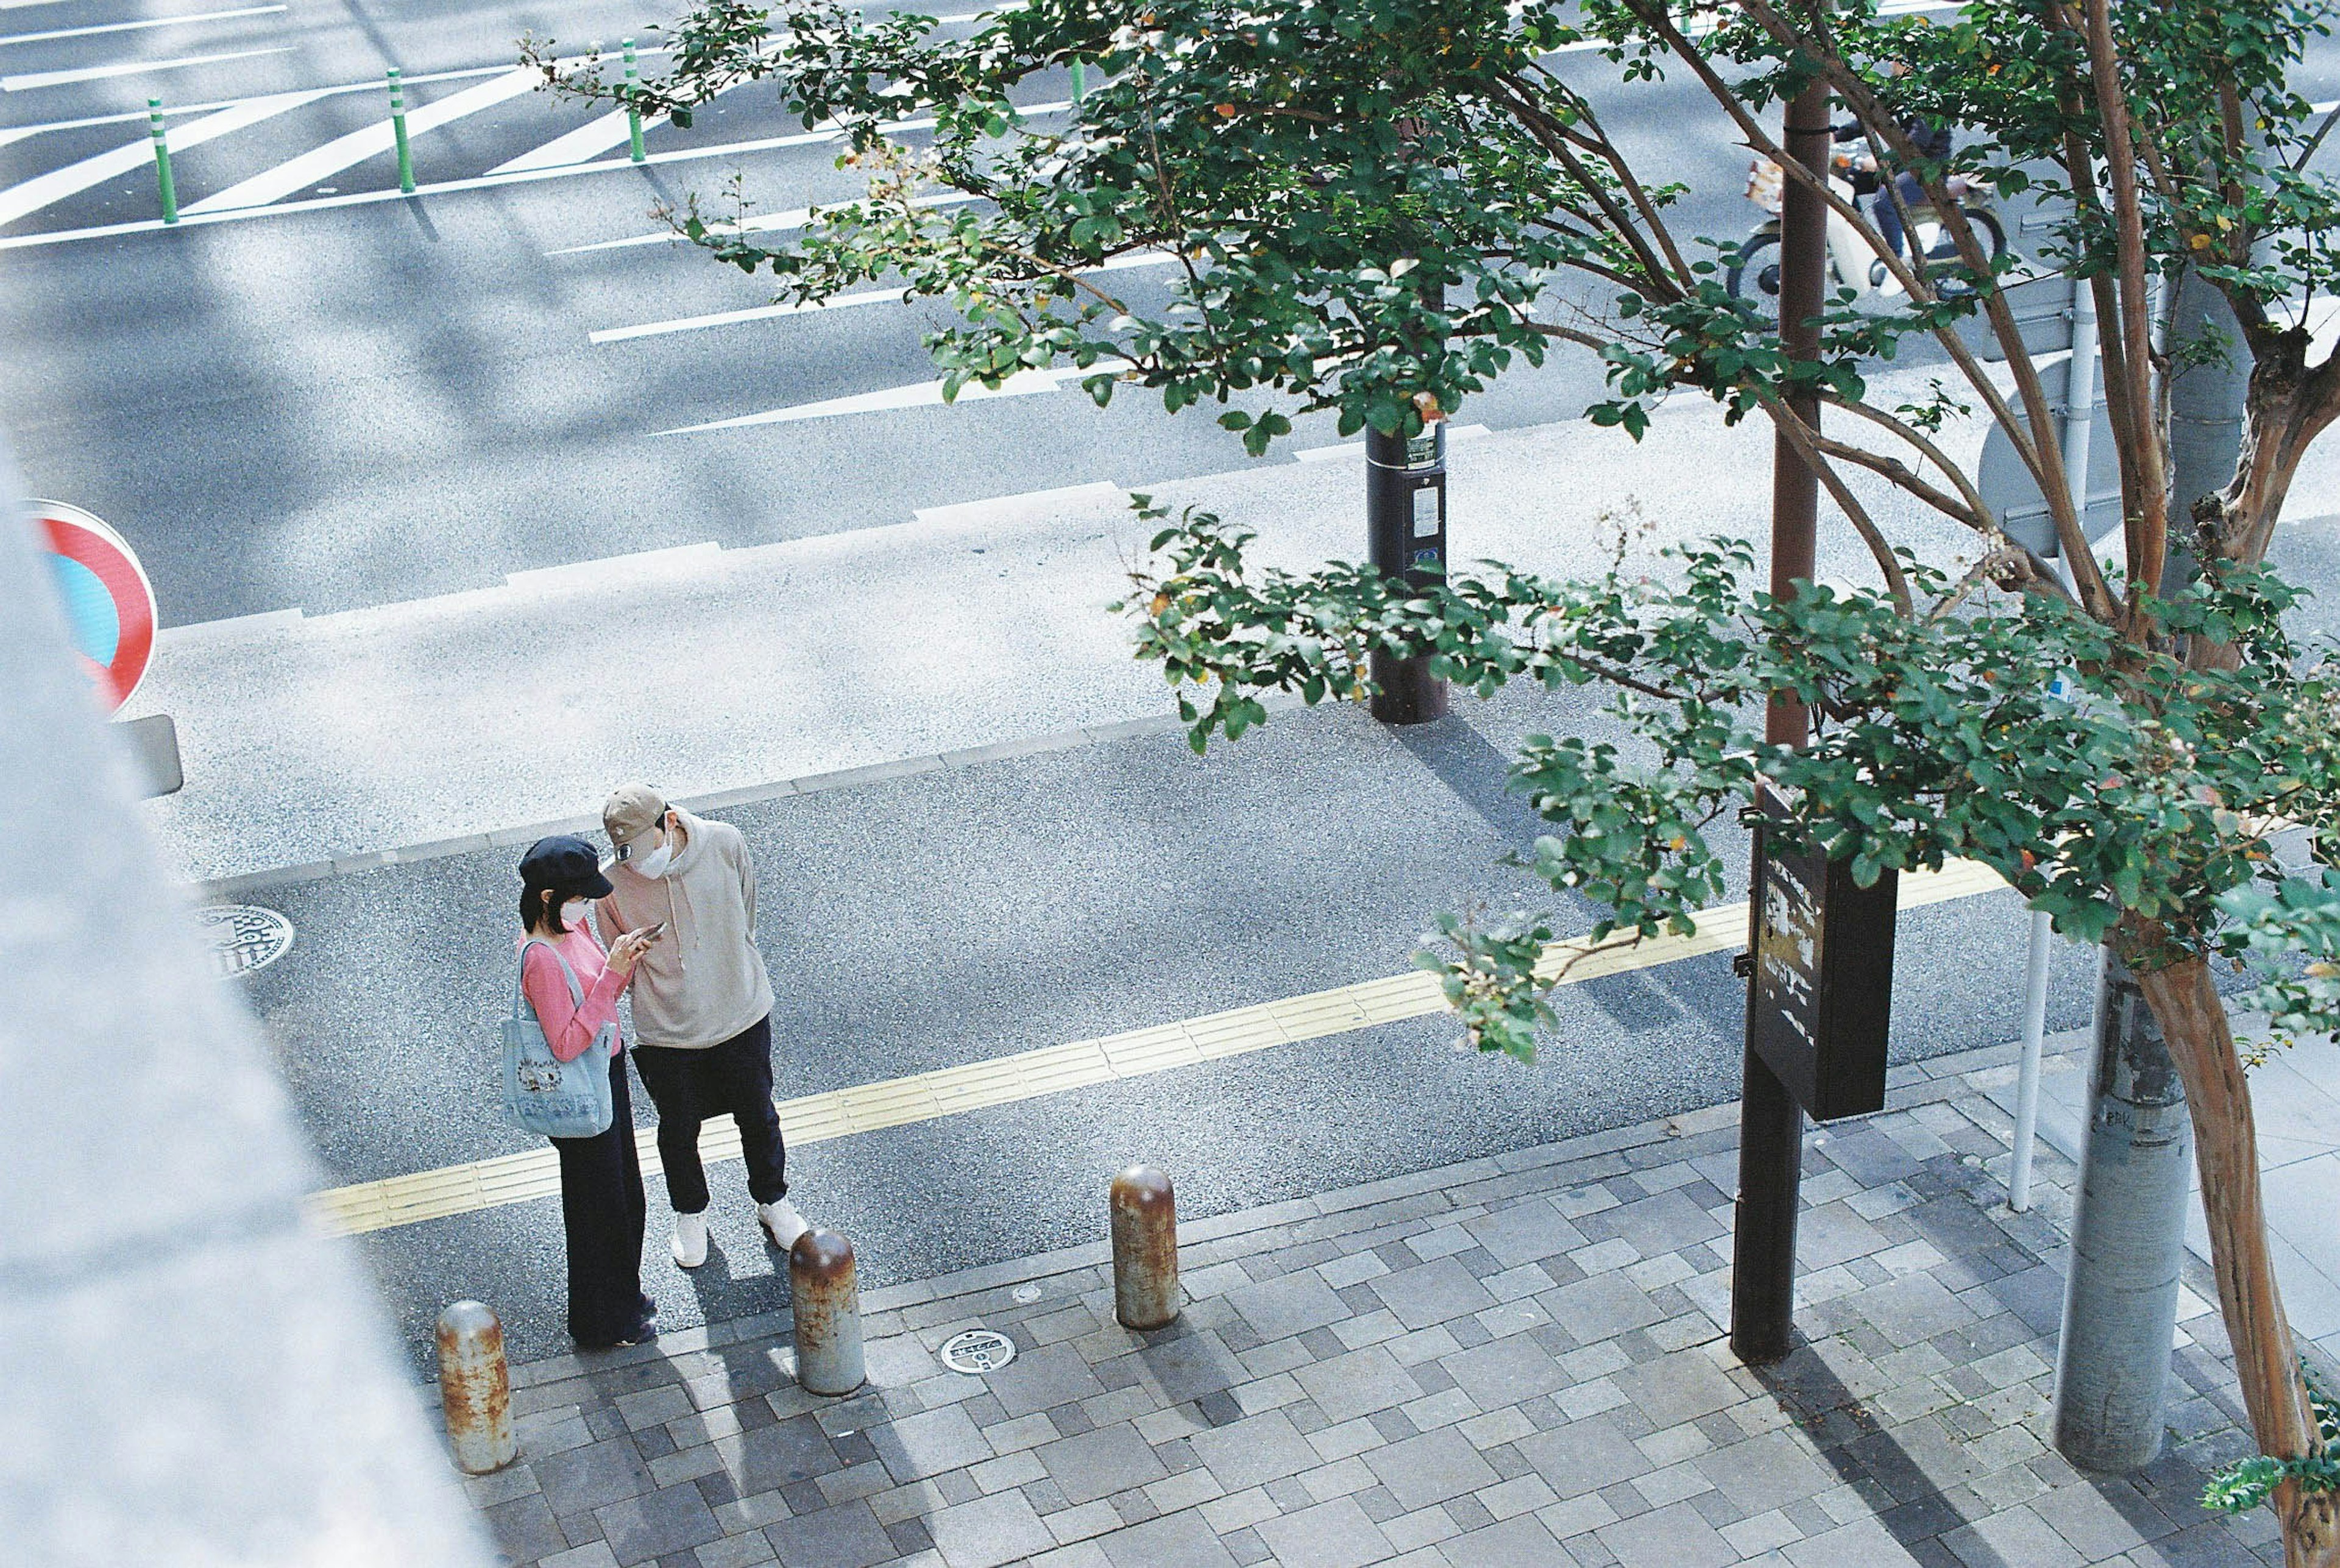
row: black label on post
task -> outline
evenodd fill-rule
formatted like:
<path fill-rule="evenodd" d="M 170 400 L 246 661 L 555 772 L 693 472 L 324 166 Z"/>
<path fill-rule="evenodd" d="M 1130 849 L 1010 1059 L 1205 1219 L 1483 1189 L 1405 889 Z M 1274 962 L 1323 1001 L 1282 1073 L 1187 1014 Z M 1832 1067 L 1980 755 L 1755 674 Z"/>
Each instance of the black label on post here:
<path fill-rule="evenodd" d="M 1899 874 L 1888 870 L 1871 888 L 1856 886 L 1848 863 L 1830 863 L 1820 852 L 1778 846 L 1774 829 L 1758 828 L 1751 917 L 1753 970 L 1750 987 L 1750 1042 L 1813 1120 L 1821 1122 L 1878 1111 L 1884 1104 Z"/>

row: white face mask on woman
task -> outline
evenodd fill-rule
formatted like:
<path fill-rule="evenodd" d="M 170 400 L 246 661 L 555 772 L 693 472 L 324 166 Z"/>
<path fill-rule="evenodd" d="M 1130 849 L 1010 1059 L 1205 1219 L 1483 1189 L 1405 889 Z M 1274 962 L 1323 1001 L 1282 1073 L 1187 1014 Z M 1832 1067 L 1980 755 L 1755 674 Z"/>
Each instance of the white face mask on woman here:
<path fill-rule="evenodd" d="M 591 901 L 584 899 L 566 901 L 561 907 L 560 913 L 561 921 L 565 930 L 590 929 L 588 919 L 591 908 Z"/>
<path fill-rule="evenodd" d="M 673 838 L 670 829 L 658 847 L 637 859 L 630 859 L 629 863 L 637 873 L 645 878 L 655 879 L 662 877 L 670 867 L 673 858 Z"/>

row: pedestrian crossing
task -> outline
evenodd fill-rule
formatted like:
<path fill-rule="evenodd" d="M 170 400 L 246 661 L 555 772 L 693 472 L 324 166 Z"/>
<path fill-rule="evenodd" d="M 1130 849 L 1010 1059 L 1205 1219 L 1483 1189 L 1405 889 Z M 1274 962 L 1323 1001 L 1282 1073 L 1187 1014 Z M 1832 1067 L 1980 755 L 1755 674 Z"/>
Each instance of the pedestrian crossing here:
<path fill-rule="evenodd" d="M 248 213 L 286 213 L 313 196 L 394 190 L 393 131 L 387 79 L 294 82 L 294 39 L 317 24 L 310 0 L 96 18 L 145 0 L 5 0 L 0 10 L 72 5 L 56 25 L 0 34 L 0 244 L 31 238 L 64 242 L 172 227 L 159 209 L 156 148 L 134 94 L 159 100 L 182 220 Z M 715 155 L 739 157 L 837 141 L 835 130 L 798 131 L 768 92 L 709 105 L 687 133 L 659 114 L 642 119 L 643 155 L 632 156 L 630 114 L 546 93 L 542 73 L 518 65 L 518 38 L 501 65 L 405 74 L 405 127 L 420 185 L 442 192 L 478 189 L 493 183 Z M 36 120 L 18 109 L 89 94 L 113 100 L 112 111 Z M 199 93 L 184 106 L 170 101 L 180 80 L 203 86 L 232 84 L 255 89 L 238 94 Z M 144 42 L 158 38 L 222 45 L 167 57 L 145 52 Z M 651 75 L 660 69 L 665 48 L 648 44 L 636 52 Z M 659 5 L 639 21 L 645 35 L 668 6 Z M 970 11 L 944 21 L 968 26 L 988 14 Z M 932 127 L 931 120 L 899 125 L 901 134 Z M 77 85 L 83 93 L 37 93 Z"/>

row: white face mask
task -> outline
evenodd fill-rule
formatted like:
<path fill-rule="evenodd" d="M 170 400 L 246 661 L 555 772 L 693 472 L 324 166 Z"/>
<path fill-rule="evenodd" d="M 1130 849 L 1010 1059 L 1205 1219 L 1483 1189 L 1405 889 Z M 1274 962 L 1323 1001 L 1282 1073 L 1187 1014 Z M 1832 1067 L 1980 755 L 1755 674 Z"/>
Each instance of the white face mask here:
<path fill-rule="evenodd" d="M 664 840 L 655 849 L 637 858 L 630 858 L 629 863 L 639 875 L 654 879 L 662 877 L 670 866 L 673 857 L 673 840 L 670 831 Z"/>
<path fill-rule="evenodd" d="M 578 899 L 563 903 L 560 915 L 565 930 L 590 929 L 588 919 L 591 907 L 590 900 Z"/>

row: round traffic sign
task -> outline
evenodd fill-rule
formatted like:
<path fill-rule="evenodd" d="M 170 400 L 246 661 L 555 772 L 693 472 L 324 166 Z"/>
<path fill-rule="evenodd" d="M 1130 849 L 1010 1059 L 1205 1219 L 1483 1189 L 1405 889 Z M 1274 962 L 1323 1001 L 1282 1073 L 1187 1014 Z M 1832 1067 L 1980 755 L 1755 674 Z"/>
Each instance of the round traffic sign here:
<path fill-rule="evenodd" d="M 35 501 L 31 504 L 77 652 L 111 708 L 119 709 L 137 688 L 148 668 L 159 620 L 154 591 L 134 552 L 114 529 L 82 509 L 53 501 Z"/>

